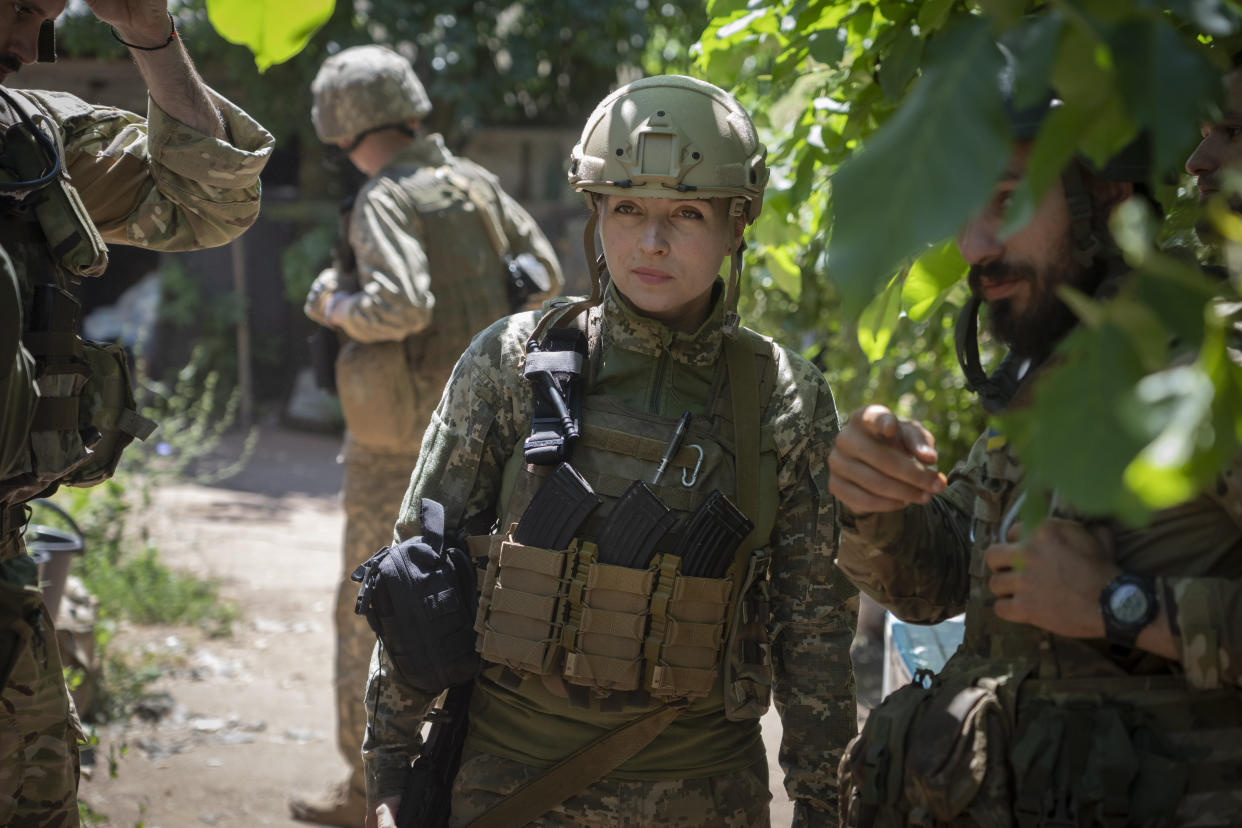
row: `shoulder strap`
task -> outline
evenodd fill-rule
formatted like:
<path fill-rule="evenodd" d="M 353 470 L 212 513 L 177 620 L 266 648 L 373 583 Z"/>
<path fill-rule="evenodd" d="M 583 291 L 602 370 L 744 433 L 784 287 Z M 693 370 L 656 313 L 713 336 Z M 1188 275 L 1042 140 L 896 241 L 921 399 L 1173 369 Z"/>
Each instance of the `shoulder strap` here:
<path fill-rule="evenodd" d="M 510 254 L 510 244 L 504 229 L 498 205 L 502 203 L 498 189 L 488 176 L 479 175 L 494 196 L 490 201 L 484 198 L 471 179 L 450 163 L 450 179 L 462 189 L 475 207 L 483 223 L 491 244 L 497 256 L 502 259 Z"/>
<path fill-rule="evenodd" d="M 530 823 L 563 801 L 606 776 L 645 747 L 686 709 L 683 700 L 656 709 L 601 736 L 526 783 L 468 824 L 467 828 L 509 828 Z"/>

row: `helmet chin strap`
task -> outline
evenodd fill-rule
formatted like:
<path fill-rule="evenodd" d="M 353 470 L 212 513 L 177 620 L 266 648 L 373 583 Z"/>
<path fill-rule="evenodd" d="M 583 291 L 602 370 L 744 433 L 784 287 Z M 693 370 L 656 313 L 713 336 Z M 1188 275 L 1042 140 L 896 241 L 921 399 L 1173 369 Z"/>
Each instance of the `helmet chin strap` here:
<path fill-rule="evenodd" d="M 1007 353 L 993 375 L 987 375 L 981 364 L 978 346 L 978 313 L 983 300 L 973 295 L 962 309 L 957 319 L 955 335 L 956 354 L 969 388 L 978 394 L 985 409 L 992 414 L 1000 414 L 1007 409 L 1020 387 L 1029 367 L 1029 360 Z"/>
<path fill-rule="evenodd" d="M 725 300 L 725 314 L 722 329 L 724 334 L 731 337 L 735 335 L 740 324 L 740 317 L 737 310 L 740 296 L 740 284 L 742 269 L 742 255 L 746 247 L 745 241 L 740 239 L 737 247 L 730 256 L 730 274 L 727 285 Z"/>
<path fill-rule="evenodd" d="M 527 343 L 539 343 L 548 327 L 566 327 L 582 312 L 601 303 L 603 299 L 602 275 L 606 268 L 606 262 L 604 256 L 596 251 L 595 236 L 599 215 L 595 199 L 588 198 L 591 209 L 584 231 L 584 248 L 592 285 L 592 293 L 587 298 L 571 304 L 562 306 L 556 311 L 545 313 L 533 331 Z"/>

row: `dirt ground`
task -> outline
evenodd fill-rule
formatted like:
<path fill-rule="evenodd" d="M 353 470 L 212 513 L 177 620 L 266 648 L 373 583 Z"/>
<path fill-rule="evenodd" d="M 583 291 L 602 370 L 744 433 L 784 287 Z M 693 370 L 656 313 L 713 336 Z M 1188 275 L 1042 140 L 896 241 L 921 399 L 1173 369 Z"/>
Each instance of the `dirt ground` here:
<path fill-rule="evenodd" d="M 219 580 L 223 595 L 236 602 L 242 614 L 230 639 L 209 639 L 194 629 L 124 626 L 115 643 L 126 650 L 152 652 L 175 664 L 150 689 L 163 695 L 130 722 L 101 728 L 93 765 L 85 767 L 80 796 L 112 826 L 166 828 L 204 824 L 224 828 L 304 825 L 289 818 L 287 800 L 291 793 L 323 789 L 344 776 L 345 765 L 336 752 L 331 676 L 333 655 L 332 606 L 340 566 L 339 549 L 343 520 L 337 496 L 342 474 L 335 460 L 340 440 L 332 436 L 267 427 L 262 431 L 252 460 L 241 474 L 213 486 L 180 484 L 158 490 L 148 526 L 165 562 L 176 568 Z M 771 713 L 763 722 L 772 771 L 772 825 L 783 828 L 792 820 L 775 759 L 780 723 Z M 115 777 L 110 775 L 109 757 L 117 757 Z"/>

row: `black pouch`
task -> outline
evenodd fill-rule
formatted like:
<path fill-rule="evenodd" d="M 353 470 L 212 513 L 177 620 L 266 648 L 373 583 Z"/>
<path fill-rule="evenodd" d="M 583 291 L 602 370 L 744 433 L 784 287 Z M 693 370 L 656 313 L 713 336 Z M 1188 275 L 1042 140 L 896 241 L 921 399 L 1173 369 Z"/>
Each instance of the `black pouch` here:
<path fill-rule="evenodd" d="M 476 576 L 471 558 L 459 548 L 445 548 L 443 506 L 429 499 L 423 499 L 419 505 L 424 534 L 393 547 L 385 547 L 353 571 L 351 579 L 361 584 L 355 612 L 366 617 L 403 679 L 418 691 L 435 694 L 447 688 L 473 680 L 481 666 L 475 647 L 474 621 L 477 608 Z"/>

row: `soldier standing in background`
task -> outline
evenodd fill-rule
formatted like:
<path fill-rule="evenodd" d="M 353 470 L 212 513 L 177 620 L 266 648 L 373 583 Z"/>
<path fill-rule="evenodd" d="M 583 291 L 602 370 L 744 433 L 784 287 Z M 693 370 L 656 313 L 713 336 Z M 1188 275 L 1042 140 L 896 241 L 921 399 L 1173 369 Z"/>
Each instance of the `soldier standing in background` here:
<path fill-rule="evenodd" d="M 129 50 L 151 94 L 147 118 L 110 107 L 94 106 L 66 93 L 0 89 L 0 383 L 3 405 L 0 415 L 0 741 L 0 825 L 77 825 L 78 741 L 81 729 L 64 683 L 54 630 L 37 584 L 37 569 L 23 542 L 29 500 L 53 493 L 59 485 L 91 486 L 111 476 L 127 443 L 148 435 L 154 425 L 137 414 L 123 350 L 84 342 L 80 336 L 80 306 L 71 289 L 83 277 L 102 275 L 107 263 L 107 243 L 132 244 L 156 250 L 189 250 L 229 243 L 254 222 L 259 210 L 259 175 L 272 149 L 272 137 L 243 112 L 202 83 L 181 43 L 165 2 L 87 0 L 96 15 Z M 53 19 L 65 9 L 64 0 L 0 4 L 0 81 L 32 61 L 54 59 Z"/>
<path fill-rule="evenodd" d="M 353 614 L 358 589 L 349 579 L 353 570 L 389 541 L 427 423 L 456 361 L 475 333 L 517 308 L 558 292 L 563 280 L 554 250 L 527 211 L 501 189 L 495 176 L 473 162 L 452 156 L 439 135 L 419 132 L 420 120 L 432 110 L 426 93 L 407 60 L 384 46 L 362 46 L 345 50 L 325 61 L 313 83 L 313 120 L 319 139 L 344 149 L 353 164 L 369 178 L 344 218 L 343 232 L 354 262 L 342 262 L 318 275 L 307 298 L 304 312 L 315 322 L 338 331 L 343 343 L 335 364 L 335 377 L 346 425 L 343 496 L 346 519 L 342 570 L 335 617 L 337 636 L 336 684 L 339 747 L 352 768 L 350 778 L 317 802 L 295 797 L 290 804 L 294 818 L 331 825 L 360 825 L 366 808 L 361 749 L 365 719 L 359 692 L 365 684 L 375 635 L 364 619 Z"/>

